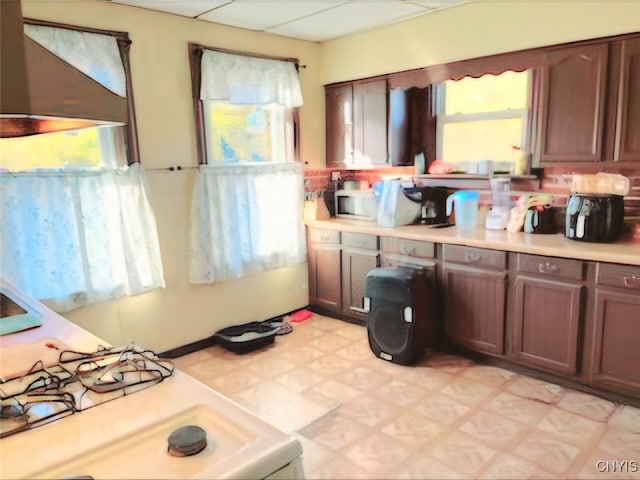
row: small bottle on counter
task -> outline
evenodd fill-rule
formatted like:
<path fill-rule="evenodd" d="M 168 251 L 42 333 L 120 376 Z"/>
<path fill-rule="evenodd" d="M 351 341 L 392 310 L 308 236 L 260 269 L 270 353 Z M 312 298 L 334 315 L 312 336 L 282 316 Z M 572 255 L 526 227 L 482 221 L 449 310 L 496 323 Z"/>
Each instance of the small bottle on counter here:
<path fill-rule="evenodd" d="M 527 161 L 527 155 L 519 146 L 512 145 L 512 149 L 517 151 L 517 155 L 515 163 L 514 171 L 514 175 L 524 175 L 526 171 Z"/>

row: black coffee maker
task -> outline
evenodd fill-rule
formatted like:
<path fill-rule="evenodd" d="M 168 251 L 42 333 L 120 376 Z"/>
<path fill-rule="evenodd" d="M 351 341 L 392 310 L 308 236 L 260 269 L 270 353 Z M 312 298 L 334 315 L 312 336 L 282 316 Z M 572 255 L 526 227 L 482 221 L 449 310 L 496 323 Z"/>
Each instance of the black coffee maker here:
<path fill-rule="evenodd" d="M 422 187 L 414 189 L 411 199 L 421 203 L 421 214 L 419 219 L 415 223 L 431 225 L 448 223 L 448 218 L 446 214 L 446 201 L 450 191 L 445 187 Z"/>

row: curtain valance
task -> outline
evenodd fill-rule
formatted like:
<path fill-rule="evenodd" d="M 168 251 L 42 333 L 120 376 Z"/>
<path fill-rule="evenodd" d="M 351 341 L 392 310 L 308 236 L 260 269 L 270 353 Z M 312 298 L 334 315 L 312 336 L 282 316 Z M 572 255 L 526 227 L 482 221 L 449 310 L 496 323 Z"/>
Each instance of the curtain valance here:
<path fill-rule="evenodd" d="M 38 43 L 97 82 L 121 97 L 126 97 L 126 76 L 116 37 L 108 35 L 86 32 L 63 28 L 57 28 L 38 25 L 24 24 L 25 34 Z"/>
<path fill-rule="evenodd" d="M 465 60 L 394 73 L 388 75 L 389 88 L 409 88 L 413 87 L 424 88 L 430 85 L 436 85 L 449 80 L 459 80 L 467 76 L 477 78 L 486 74 L 499 75 L 507 71 L 521 72 L 530 69 L 556 65 L 575 55 L 575 48 L 584 48 L 588 54 L 591 44 L 587 43 L 583 45 L 569 48 L 565 46 L 541 48 L 512 52 Z"/>
<path fill-rule="evenodd" d="M 235 104 L 263 104 L 278 103 L 288 108 L 300 106 L 303 102 L 298 74 L 293 63 L 288 61 L 283 61 L 232 54 L 205 49 L 202 54 L 201 65 L 201 81 L 200 96 L 201 100 L 218 101 L 225 101 Z"/>

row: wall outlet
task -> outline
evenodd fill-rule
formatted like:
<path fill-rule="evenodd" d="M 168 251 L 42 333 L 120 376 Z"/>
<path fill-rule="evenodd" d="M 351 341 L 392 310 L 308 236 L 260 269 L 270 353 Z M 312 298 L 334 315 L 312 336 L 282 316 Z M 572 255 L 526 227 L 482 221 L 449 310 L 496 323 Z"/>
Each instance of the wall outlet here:
<path fill-rule="evenodd" d="M 331 172 L 331 179 L 332 181 L 336 181 L 341 179 L 341 173 L 338 171 L 333 171 L 335 172 Z"/>

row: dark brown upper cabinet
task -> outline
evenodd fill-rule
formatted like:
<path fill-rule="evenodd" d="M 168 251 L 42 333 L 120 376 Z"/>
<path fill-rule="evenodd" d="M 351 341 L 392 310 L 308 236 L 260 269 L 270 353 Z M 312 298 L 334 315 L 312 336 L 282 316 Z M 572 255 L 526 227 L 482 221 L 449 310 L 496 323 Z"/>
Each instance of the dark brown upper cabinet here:
<path fill-rule="evenodd" d="M 613 137 L 613 162 L 640 162 L 640 38 L 632 38 L 618 42 L 614 42 L 612 48 L 615 55 L 619 60 L 619 65 L 613 70 L 617 70 L 617 84 L 612 89 L 616 95 L 616 100 L 610 103 L 615 106 L 615 133 Z"/>
<path fill-rule="evenodd" d="M 562 162 L 596 162 L 602 160 L 607 76 L 608 44 L 599 44 L 557 49 L 548 53 L 546 64 L 540 70 L 538 115 L 539 121 L 537 143 L 537 161 L 541 166 Z"/>
<path fill-rule="evenodd" d="M 353 168 L 378 167 L 387 165 L 388 154 L 387 139 L 388 100 L 387 85 L 385 78 L 372 81 L 356 82 L 325 87 L 326 133 L 326 163 L 328 167 Z"/>
<path fill-rule="evenodd" d="M 352 123 L 353 88 L 351 84 L 338 85 L 325 87 L 326 131 L 326 163 L 328 167 L 339 167 L 353 162 Z"/>
<path fill-rule="evenodd" d="M 629 165 L 640 163 L 640 138 L 637 134 L 640 129 L 640 38 L 633 36 L 621 40 L 596 42 L 564 48 L 557 48 L 549 51 L 544 66 L 539 69 L 539 83 L 537 116 L 538 120 L 534 163 L 542 167 L 564 163 L 603 163 L 608 165 L 622 163 Z"/>

